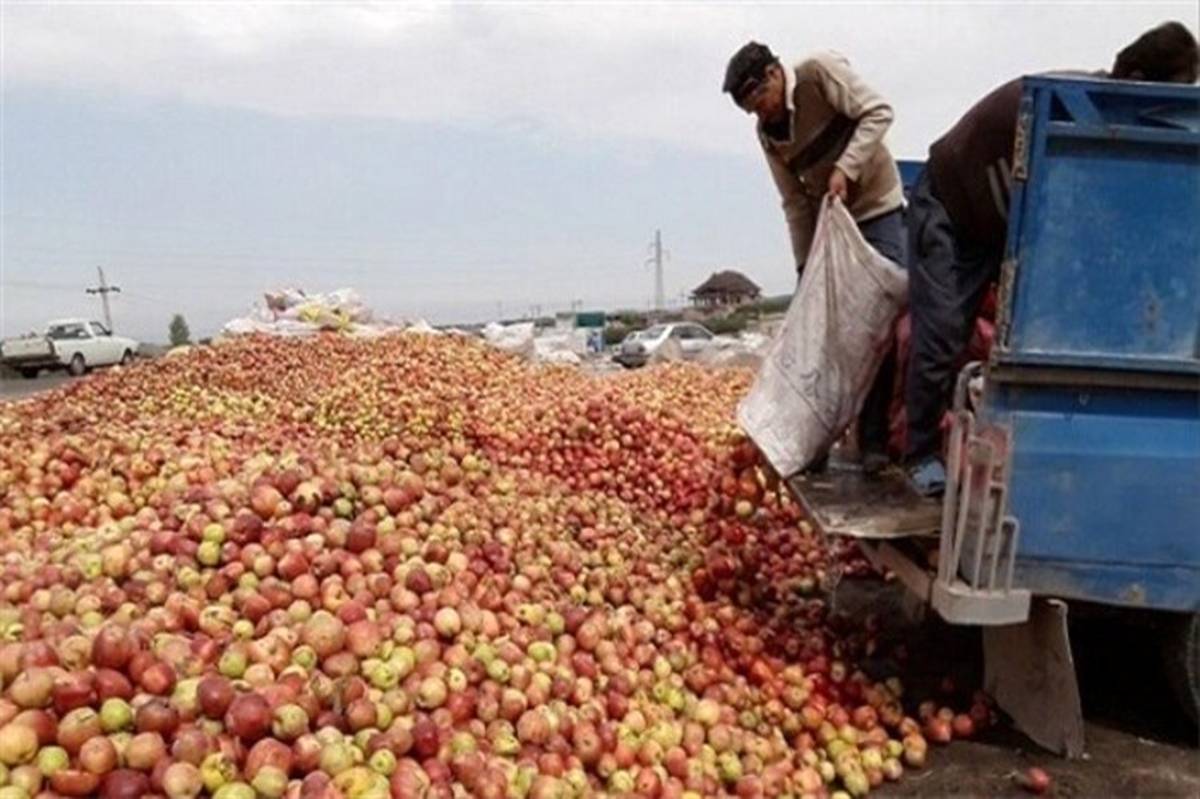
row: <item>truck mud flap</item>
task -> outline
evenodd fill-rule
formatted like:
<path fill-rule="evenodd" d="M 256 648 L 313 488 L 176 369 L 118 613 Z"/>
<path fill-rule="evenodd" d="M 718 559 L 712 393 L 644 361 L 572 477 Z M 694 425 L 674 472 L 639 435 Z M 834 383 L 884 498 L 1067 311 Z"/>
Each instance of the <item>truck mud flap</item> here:
<path fill-rule="evenodd" d="M 1080 697 L 1069 640 L 1066 603 L 1055 599 L 1035 599 L 1031 604 L 1028 620 L 1021 624 L 983 627 L 983 642 L 986 690 L 1013 720 L 1015 726 L 1039 745 L 1055 753 L 1071 758 L 1084 755 L 1084 731 Z"/>

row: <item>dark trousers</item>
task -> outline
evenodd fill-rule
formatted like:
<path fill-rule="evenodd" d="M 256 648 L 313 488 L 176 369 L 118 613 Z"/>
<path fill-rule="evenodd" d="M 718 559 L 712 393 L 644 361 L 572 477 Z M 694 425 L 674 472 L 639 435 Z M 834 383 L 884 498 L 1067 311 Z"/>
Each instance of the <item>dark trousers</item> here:
<path fill-rule="evenodd" d="M 896 344 L 894 338 L 881 364 L 860 412 L 858 420 L 858 444 L 860 452 L 886 452 L 889 427 L 889 415 L 897 366 Z M 902 211 L 898 210 L 858 223 L 859 229 L 866 241 L 879 252 L 901 268 L 905 268 L 907 263 L 905 224 Z"/>
<path fill-rule="evenodd" d="M 940 421 L 948 406 L 955 376 L 956 363 L 966 349 L 977 316 L 989 285 L 998 278 L 1002 251 L 966 240 L 955 228 L 945 209 L 935 195 L 927 174 L 923 172 L 911 194 L 908 218 L 909 246 L 909 300 L 912 334 L 905 393 L 908 434 L 906 460 L 912 462 L 941 453 Z"/>

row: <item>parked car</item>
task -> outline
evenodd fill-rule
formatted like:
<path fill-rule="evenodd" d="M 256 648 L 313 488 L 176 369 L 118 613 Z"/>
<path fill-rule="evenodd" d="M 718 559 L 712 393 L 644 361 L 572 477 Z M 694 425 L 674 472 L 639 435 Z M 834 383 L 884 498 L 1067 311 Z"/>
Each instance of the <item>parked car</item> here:
<path fill-rule="evenodd" d="M 32 379 L 43 369 L 52 370 L 64 369 L 74 376 L 82 375 L 90 368 L 120 364 L 127 364 L 133 360 L 139 345 L 135 340 L 114 335 L 99 322 L 80 319 L 63 319 L 50 322 L 44 336 L 33 335 L 0 341 L 0 363 L 18 372 L 24 377 Z"/>
<path fill-rule="evenodd" d="M 655 325 L 649 328 L 629 334 L 621 344 L 613 360 L 629 368 L 641 367 L 657 354 L 665 353 L 664 348 L 678 347 L 679 357 L 686 359 L 694 358 L 713 339 L 714 334 L 699 324 L 686 322 Z"/>

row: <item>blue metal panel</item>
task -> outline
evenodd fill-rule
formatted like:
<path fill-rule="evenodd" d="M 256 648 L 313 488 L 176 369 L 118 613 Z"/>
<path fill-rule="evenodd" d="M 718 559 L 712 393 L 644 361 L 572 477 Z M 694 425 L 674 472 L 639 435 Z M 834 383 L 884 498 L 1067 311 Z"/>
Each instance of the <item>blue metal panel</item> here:
<path fill-rule="evenodd" d="M 1200 128 L 1200 88 L 1193 87 L 1027 77 L 1019 125 L 1007 258 L 996 359 L 1009 364 L 1053 364 L 1200 374 Z"/>
<path fill-rule="evenodd" d="M 1200 603 L 1188 587 L 1199 578 L 1196 570 L 1183 567 L 1159 567 L 1147 568 L 1139 564 L 1089 563 L 1047 561 L 1023 559 L 1017 562 L 1014 573 L 1014 584 L 1023 587 L 1035 586 L 1034 593 L 1044 596 L 1100 603 L 1124 607 L 1180 612 L 1200 612 Z"/>
<path fill-rule="evenodd" d="M 924 162 L 915 160 L 897 160 L 897 164 L 901 179 L 906 198 L 914 186 L 924 166 Z"/>
<path fill-rule="evenodd" d="M 1200 398 L 1195 391 L 1157 391 L 1130 388 L 1080 389 L 991 383 L 983 420 L 1009 426 L 1012 432 L 1012 462 L 1009 509 L 1021 522 L 1022 534 L 1018 549 L 1017 584 L 1039 594 L 1124 605 L 1176 610 L 1200 610 Z"/>

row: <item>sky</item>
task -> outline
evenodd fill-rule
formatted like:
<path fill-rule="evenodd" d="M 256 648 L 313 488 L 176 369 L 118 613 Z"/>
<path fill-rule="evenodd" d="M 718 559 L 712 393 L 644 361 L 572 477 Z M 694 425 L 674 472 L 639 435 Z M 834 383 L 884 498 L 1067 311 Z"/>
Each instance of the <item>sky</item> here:
<path fill-rule="evenodd" d="M 748 39 L 766 42 L 787 62 L 826 48 L 840 52 L 896 109 L 887 144 L 898 158 L 922 158 L 928 145 L 989 89 L 1018 75 L 1056 68 L 1105 69 L 1122 46 L 1159 21 L 1178 18 L 1196 30 L 1196 2 L 868 3 L 598 3 L 22 3 L 0 3 L 0 336 L 40 329 L 49 318 L 79 314 L 101 319 L 99 301 L 83 289 L 96 285 L 98 265 L 122 292 L 111 297 L 115 329 L 146 341 L 165 342 L 170 316 L 181 312 L 198 338 L 251 308 L 265 290 L 293 286 L 312 292 L 351 286 L 380 317 L 454 323 L 580 308 L 648 308 L 655 277 L 646 263 L 656 228 L 663 232 L 666 297 L 675 304 L 716 269 L 739 268 L 771 294 L 791 291 L 794 274 L 782 211 L 753 132 L 753 122 L 719 92 L 727 58 Z"/>

